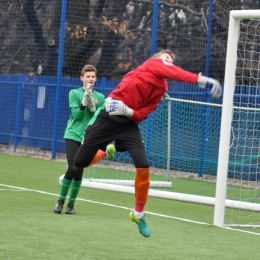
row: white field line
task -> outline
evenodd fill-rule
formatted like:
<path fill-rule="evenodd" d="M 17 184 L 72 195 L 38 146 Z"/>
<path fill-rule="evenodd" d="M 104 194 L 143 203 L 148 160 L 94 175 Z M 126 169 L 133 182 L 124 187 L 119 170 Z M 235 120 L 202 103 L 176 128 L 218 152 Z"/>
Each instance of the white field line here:
<path fill-rule="evenodd" d="M 25 191 L 26 190 L 22 190 L 8 189 L 0 189 L 0 191 L 8 191 L 21 192 Z"/>
<path fill-rule="evenodd" d="M 21 187 L 14 186 L 2 184 L 0 184 L 0 186 L 6 187 L 10 189 L 0 189 L 0 190 L 19 191 L 24 191 L 35 192 L 48 195 L 55 196 L 60 196 L 57 194 L 51 193 L 38 190 L 29 189 Z M 149 211 L 145 211 L 146 214 L 148 214 L 160 217 L 173 219 L 196 224 L 203 225 L 211 225 L 211 224 L 203 222 L 195 221 L 187 219 L 175 217 L 167 215 L 150 212 Z M 85 199 L 79 198 L 76 199 L 82 201 L 83 201 L 91 203 L 98 204 L 111 207 L 129 210 L 131 210 L 131 208 L 115 205 L 107 203 L 99 202 Z M 257 235 L 260 235 L 259 233 L 255 233 L 253 232 L 236 229 L 233 229 L 229 227 L 222 227 L 225 229 L 241 232 Z"/>
<path fill-rule="evenodd" d="M 0 186 L 7 187 L 11 189 L 11 191 L 17 191 L 15 190 L 24 191 L 35 192 L 43 194 L 55 196 L 60 196 L 57 194 L 51 193 L 38 190 L 34 190 L 20 187 L 7 185 L 3 184 L 0 184 Z M 194 221 L 187 219 L 170 216 L 151 212 L 145 211 L 145 213 L 156 216 L 160 216 L 161 217 L 174 219 L 183 221 L 188 222 L 204 225 L 211 225 L 208 223 Z M 92 203 L 103 205 L 111 207 L 124 209 L 129 210 L 131 210 L 131 208 L 123 207 L 124 206 L 119 206 L 107 203 L 100 202 L 84 199 L 81 198 L 77 198 L 77 200 Z"/>

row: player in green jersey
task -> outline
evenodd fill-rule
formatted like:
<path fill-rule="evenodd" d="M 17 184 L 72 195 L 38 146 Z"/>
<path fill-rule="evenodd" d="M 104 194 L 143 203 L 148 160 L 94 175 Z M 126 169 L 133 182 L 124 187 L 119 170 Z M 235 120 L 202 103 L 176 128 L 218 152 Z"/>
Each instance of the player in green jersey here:
<path fill-rule="evenodd" d="M 70 194 L 66 210 L 66 214 L 75 214 L 74 205 L 76 199 L 82 182 L 83 169 L 77 168 L 74 164 L 74 158 L 83 138 L 86 126 L 98 108 L 104 106 L 104 95 L 93 89 L 93 87 L 97 79 L 97 71 L 95 67 L 91 65 L 86 65 L 82 68 L 80 79 L 83 83 L 82 88 L 72 89 L 69 93 L 69 105 L 71 113 L 70 117 L 68 121 L 64 136 L 66 145 L 67 170 L 63 178 L 59 197 L 58 201 L 53 210 L 56 213 L 61 214 L 65 200 L 70 188 Z M 99 152 L 103 158 L 107 157 L 112 158 L 115 152 L 115 147 L 111 144 L 104 148 L 105 152 L 101 150 Z"/>

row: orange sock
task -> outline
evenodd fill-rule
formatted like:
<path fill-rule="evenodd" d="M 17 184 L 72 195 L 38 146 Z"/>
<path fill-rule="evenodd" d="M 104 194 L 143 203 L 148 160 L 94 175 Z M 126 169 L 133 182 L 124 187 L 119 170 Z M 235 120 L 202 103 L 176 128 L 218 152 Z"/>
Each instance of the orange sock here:
<path fill-rule="evenodd" d="M 134 209 L 138 212 L 143 212 L 148 197 L 148 193 L 150 185 L 150 168 L 136 168 L 135 188 L 135 205 Z"/>
<path fill-rule="evenodd" d="M 94 157 L 89 165 L 90 166 L 97 163 L 98 162 L 107 156 L 107 153 L 101 150 L 98 150 Z"/>
<path fill-rule="evenodd" d="M 144 210 L 144 209 L 147 199 L 139 199 L 135 198 L 135 205 L 134 210 L 138 212 L 143 212 Z"/>

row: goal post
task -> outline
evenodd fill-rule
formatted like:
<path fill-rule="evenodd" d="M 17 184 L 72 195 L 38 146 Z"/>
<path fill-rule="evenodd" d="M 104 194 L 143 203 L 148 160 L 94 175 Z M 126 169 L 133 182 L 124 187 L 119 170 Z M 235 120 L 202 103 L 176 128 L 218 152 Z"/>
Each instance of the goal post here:
<path fill-rule="evenodd" d="M 252 20 L 260 19 L 260 10 L 235 10 L 230 12 L 226 58 L 222 112 L 221 121 L 217 177 L 214 217 L 214 225 L 223 227 L 225 223 L 225 212 L 227 197 L 227 183 L 229 170 L 231 163 L 234 170 L 231 174 L 236 180 L 246 181 L 245 176 L 249 176 L 252 166 L 250 164 L 258 148 L 259 142 L 251 136 L 253 131 L 254 136 L 257 129 L 254 125 L 254 120 L 251 121 L 250 117 L 256 118 L 260 112 L 258 104 L 257 91 L 252 95 L 252 91 L 260 85 L 260 79 L 257 78 L 260 68 L 255 67 L 255 62 L 253 58 L 255 45 L 254 41 L 260 40 L 257 33 L 260 29 L 259 22 L 251 25 L 259 29 L 254 31 L 254 35 L 251 34 L 253 30 L 248 23 Z M 232 156 L 232 158 L 239 158 L 240 162 L 231 162 L 230 153 L 230 147 L 232 136 L 232 121 L 235 114 L 238 118 L 237 123 L 242 127 L 235 130 L 238 134 L 235 141 L 237 154 Z M 235 89 L 238 84 L 242 85 L 245 90 L 241 95 L 240 100 L 247 98 L 247 100 L 254 98 L 252 104 L 240 102 L 236 108 L 234 105 L 234 99 Z M 247 21 L 243 25 L 246 36 L 240 40 L 241 30 L 240 24 L 243 20 Z M 252 71 L 258 69 L 258 72 L 255 76 Z M 238 65 L 238 58 L 243 66 Z M 247 141 L 246 138 L 250 139 L 250 147 Z M 257 207 L 259 211 L 259 204 L 255 203 Z M 250 149 L 253 154 L 248 154 Z M 255 167 L 257 176 L 257 164 Z M 251 57 L 251 60 L 244 59 Z M 250 37 L 250 42 L 245 42 L 248 40 Z M 240 170 L 240 172 L 235 172 L 235 170 Z M 257 217 L 259 222 L 259 212 Z M 239 43 L 242 45 L 240 50 Z M 258 59 L 259 64 L 259 56 L 257 53 Z M 249 97 L 244 97 L 243 94 Z M 245 163 L 245 160 L 250 161 Z M 236 223 L 231 224 L 236 226 Z M 249 75 L 242 73 L 249 73 Z M 257 190 L 257 185 L 255 189 Z"/>

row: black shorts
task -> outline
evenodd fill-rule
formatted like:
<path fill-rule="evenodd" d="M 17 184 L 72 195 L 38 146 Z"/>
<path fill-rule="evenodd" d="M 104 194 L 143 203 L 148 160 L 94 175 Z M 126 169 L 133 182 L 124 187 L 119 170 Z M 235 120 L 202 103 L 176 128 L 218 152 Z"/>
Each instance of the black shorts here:
<path fill-rule="evenodd" d="M 106 146 L 113 141 L 115 141 L 115 147 L 118 152 L 127 151 L 133 149 L 140 148 L 144 149 L 144 145 L 138 125 L 125 116 L 110 115 L 105 109 L 101 109 L 99 114 L 94 116 L 95 120 L 92 124 L 87 126 L 82 144 L 86 145 L 89 147 L 94 147 L 98 146 L 100 149 L 105 150 Z"/>
<path fill-rule="evenodd" d="M 79 168 L 84 168 L 89 166 L 96 153 L 100 149 L 105 151 L 108 144 L 115 141 L 115 147 L 117 152 L 121 152 L 128 151 L 131 157 L 136 168 L 148 168 L 149 166 L 147 159 L 144 145 L 138 125 L 136 124 L 128 118 L 124 116 L 109 115 L 104 108 L 97 111 L 91 121 L 90 125 L 87 126 L 82 144 L 79 149 L 75 157 L 75 165 Z"/>
<path fill-rule="evenodd" d="M 65 139 L 66 147 L 66 156 L 68 161 L 73 161 L 79 147 L 80 147 L 81 143 L 77 141 L 70 139 Z"/>

